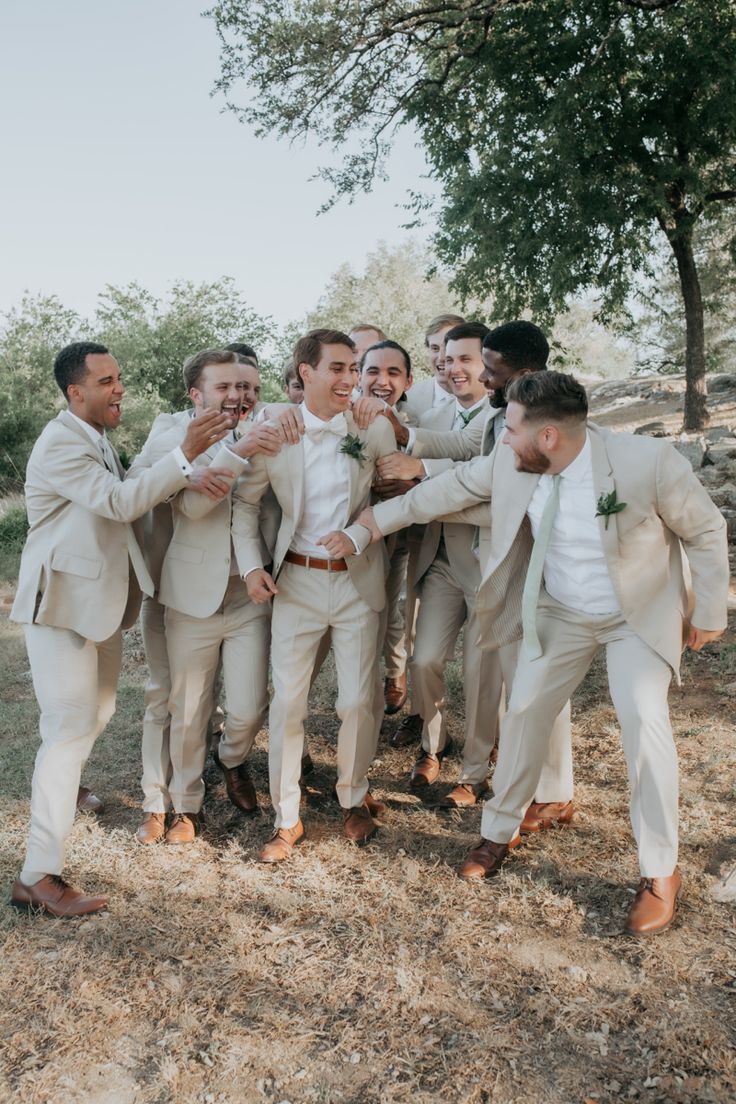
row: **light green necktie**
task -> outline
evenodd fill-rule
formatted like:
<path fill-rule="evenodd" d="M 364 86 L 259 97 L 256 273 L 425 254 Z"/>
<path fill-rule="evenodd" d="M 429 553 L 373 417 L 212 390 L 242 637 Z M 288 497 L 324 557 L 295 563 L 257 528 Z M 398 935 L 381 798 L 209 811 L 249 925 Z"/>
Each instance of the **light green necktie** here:
<path fill-rule="evenodd" d="M 542 513 L 534 542 L 522 595 L 522 617 L 524 649 L 530 658 L 535 659 L 542 655 L 542 648 L 538 637 L 536 623 L 537 607 L 543 573 L 544 561 L 552 529 L 559 504 L 559 496 L 560 474 L 552 475 L 552 488 Z"/>

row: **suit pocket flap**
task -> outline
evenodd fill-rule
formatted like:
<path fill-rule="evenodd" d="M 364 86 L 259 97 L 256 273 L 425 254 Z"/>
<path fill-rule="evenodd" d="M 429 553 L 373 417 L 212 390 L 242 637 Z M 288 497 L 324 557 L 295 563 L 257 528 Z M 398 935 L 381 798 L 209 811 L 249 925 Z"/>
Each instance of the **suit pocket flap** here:
<path fill-rule="evenodd" d="M 52 570 L 68 573 L 90 579 L 97 579 L 101 573 L 102 561 L 89 559 L 76 554 L 57 549 L 52 553 L 51 564 Z"/>
<path fill-rule="evenodd" d="M 168 552 L 168 556 L 172 559 L 193 564 L 199 564 L 203 562 L 204 556 L 204 549 L 191 546 L 172 540 L 169 545 Z"/>

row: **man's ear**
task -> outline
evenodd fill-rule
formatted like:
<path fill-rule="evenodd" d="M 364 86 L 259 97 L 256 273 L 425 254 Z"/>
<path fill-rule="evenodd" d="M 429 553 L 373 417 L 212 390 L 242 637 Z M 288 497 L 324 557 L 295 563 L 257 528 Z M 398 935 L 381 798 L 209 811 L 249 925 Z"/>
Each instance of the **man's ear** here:
<path fill-rule="evenodd" d="M 297 373 L 300 378 L 303 387 L 307 379 L 311 378 L 311 374 L 313 370 L 311 365 L 305 362 L 301 362 L 297 367 Z"/>
<path fill-rule="evenodd" d="M 191 401 L 194 406 L 200 408 L 203 406 L 203 400 L 201 391 L 195 387 L 190 387 L 188 394 Z"/>

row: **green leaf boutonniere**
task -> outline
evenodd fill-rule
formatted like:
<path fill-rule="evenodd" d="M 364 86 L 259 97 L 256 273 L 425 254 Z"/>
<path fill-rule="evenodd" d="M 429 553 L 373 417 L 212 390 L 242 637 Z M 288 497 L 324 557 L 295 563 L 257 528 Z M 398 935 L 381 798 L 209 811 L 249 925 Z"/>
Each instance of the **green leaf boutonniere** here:
<path fill-rule="evenodd" d="M 347 434 L 341 442 L 339 451 L 347 455 L 356 460 L 361 467 L 367 458 L 364 443 L 357 435 L 351 434 Z"/>
<path fill-rule="evenodd" d="M 621 512 L 626 506 L 627 502 L 618 502 L 616 489 L 615 489 L 607 495 L 600 495 L 597 501 L 597 509 L 595 517 L 601 516 L 605 517 L 605 528 L 608 529 L 609 520 L 611 515 Z"/>

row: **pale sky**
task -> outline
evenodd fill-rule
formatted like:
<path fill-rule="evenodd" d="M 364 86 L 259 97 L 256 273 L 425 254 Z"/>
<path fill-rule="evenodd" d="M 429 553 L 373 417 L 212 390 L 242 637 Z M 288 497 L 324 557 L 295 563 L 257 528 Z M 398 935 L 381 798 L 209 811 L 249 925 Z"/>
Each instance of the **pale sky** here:
<path fill-rule="evenodd" d="M 253 309 L 283 322 L 312 308 L 329 275 L 346 259 L 360 271 L 362 258 L 381 240 L 397 245 L 411 236 L 400 228 L 408 213 L 400 209 L 409 188 L 426 189 L 424 158 L 407 133 L 391 161 L 391 180 L 369 195 L 317 218 L 315 213 L 328 194 L 327 185 L 307 180 L 326 158 L 336 156 L 320 148 L 292 149 L 284 142 L 258 140 L 209 94 L 218 72 L 218 44 L 213 23 L 199 16 L 207 4 L 197 0 L 0 0 L 0 151 L 3 167 L 3 199 L 0 209 L 0 313 L 19 302 L 22 292 L 57 294 L 64 304 L 88 314 L 105 284 L 136 280 L 158 295 L 176 278 L 206 281 L 232 275 Z"/>

